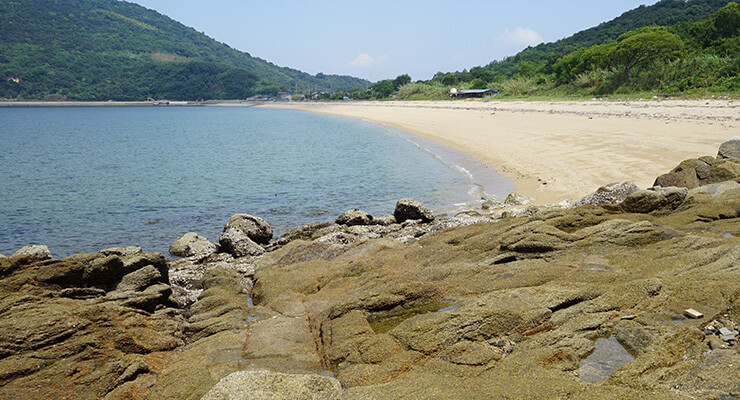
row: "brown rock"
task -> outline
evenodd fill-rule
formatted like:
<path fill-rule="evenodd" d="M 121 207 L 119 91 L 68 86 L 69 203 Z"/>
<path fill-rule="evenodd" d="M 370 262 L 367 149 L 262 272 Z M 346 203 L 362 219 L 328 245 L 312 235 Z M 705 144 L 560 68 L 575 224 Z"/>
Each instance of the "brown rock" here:
<path fill-rule="evenodd" d="M 229 228 L 224 231 L 219 239 L 220 244 L 223 250 L 235 257 L 256 256 L 264 254 L 265 250 L 255 242 L 251 240 L 249 236 L 241 230 L 234 228 Z"/>
<path fill-rule="evenodd" d="M 653 186 L 668 187 L 672 186 L 679 187 L 685 187 L 691 189 L 702 185 L 708 182 L 710 168 L 715 160 L 703 158 L 701 159 L 689 159 L 682 162 L 670 172 L 660 176 L 655 181 Z"/>
<path fill-rule="evenodd" d="M 269 224 L 262 218 L 246 214 L 235 214 L 227 221 L 224 227 L 224 232 L 230 229 L 235 229 L 245 234 L 253 241 L 258 244 L 265 245 L 269 243 L 273 236 L 273 232 Z"/>
<path fill-rule="evenodd" d="M 684 187 L 656 187 L 649 190 L 640 190 L 629 195 L 625 199 L 621 204 L 621 208 L 626 212 L 643 213 L 648 213 L 659 210 L 664 211 L 674 210 L 679 207 L 686 197 L 688 193 L 688 189 Z"/>
<path fill-rule="evenodd" d="M 338 217 L 335 222 L 337 224 L 350 226 L 361 225 L 370 225 L 373 220 L 373 216 L 365 212 L 358 209 L 352 209 L 347 211 Z"/>
<path fill-rule="evenodd" d="M 169 249 L 170 254 L 181 257 L 190 257 L 205 258 L 217 252 L 218 246 L 208 241 L 207 238 L 201 236 L 194 232 L 190 232 L 183 235 L 173 242 Z"/>
<path fill-rule="evenodd" d="M 162 277 L 158 270 L 153 266 L 150 265 L 130 273 L 124 276 L 118 284 L 116 288 L 117 291 L 141 291 L 152 285 L 162 282 Z"/>
<path fill-rule="evenodd" d="M 717 159 L 740 159 L 740 136 L 734 136 L 721 144 L 718 152 Z"/>
<path fill-rule="evenodd" d="M 402 223 L 408 220 L 420 220 L 423 222 L 429 222 L 433 221 L 435 217 L 433 213 L 420 202 L 410 198 L 403 198 L 398 201 L 393 215 L 398 223 Z"/>
<path fill-rule="evenodd" d="M 30 246 L 25 246 L 15 252 L 11 257 L 33 256 L 40 260 L 52 259 L 52 256 L 47 246 L 41 245 L 28 245 Z"/>
<path fill-rule="evenodd" d="M 86 284 L 90 286 L 103 285 L 110 285 L 118 282 L 126 272 L 125 272 L 123 260 L 119 256 L 111 255 L 106 257 L 93 260 L 84 270 L 82 278 Z"/>
<path fill-rule="evenodd" d="M 707 183 L 712 184 L 727 181 L 740 181 L 740 159 L 731 159 L 729 160 L 723 160 L 716 163 L 712 166 L 709 172 L 709 177 Z"/>
<path fill-rule="evenodd" d="M 573 206 L 576 207 L 587 205 L 617 204 L 623 201 L 628 195 L 640 189 L 632 182 L 624 182 L 622 183 L 614 183 L 600 187 L 597 191 L 577 201 Z"/>

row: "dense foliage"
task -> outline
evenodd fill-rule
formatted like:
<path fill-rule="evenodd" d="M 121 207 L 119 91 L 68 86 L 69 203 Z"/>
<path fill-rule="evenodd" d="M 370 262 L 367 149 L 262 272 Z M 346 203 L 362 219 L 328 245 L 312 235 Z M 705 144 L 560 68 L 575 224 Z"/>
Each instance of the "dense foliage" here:
<path fill-rule="evenodd" d="M 369 82 L 354 77 L 319 74 L 313 76 L 294 69 L 283 68 L 231 48 L 152 10 L 125 1 L 109 0 L 1 0 L 0 8 L 0 98 L 96 100 L 143 100 L 148 97 L 190 100 L 244 98 L 256 93 L 270 95 L 285 89 L 324 90 L 367 86 Z"/>
<path fill-rule="evenodd" d="M 715 0 L 663 0 L 650 7 L 641 6 L 611 21 L 556 42 L 529 48 L 506 60 L 460 72 L 439 73 L 425 86 L 416 85 L 412 90 L 401 90 L 401 94 L 412 93 L 405 98 L 437 98 L 441 87 L 473 88 L 488 87 L 498 90 L 504 95 L 596 95 L 650 91 L 664 93 L 691 91 L 708 92 L 740 92 L 740 6 L 735 2 Z M 420 91 L 422 87 L 427 89 L 426 95 Z"/>
<path fill-rule="evenodd" d="M 651 6 L 642 6 L 626 12 L 614 19 L 555 42 L 549 43 L 544 43 L 528 48 L 513 56 L 500 61 L 494 61 L 485 66 L 472 68 L 468 71 L 454 72 L 458 79 L 469 81 L 475 78 L 481 78 L 488 82 L 498 79 L 509 78 L 519 73 L 521 65 L 526 62 L 546 70 L 553 65 L 557 59 L 578 49 L 590 47 L 596 45 L 616 42 L 619 36 L 636 29 L 649 26 L 669 26 L 681 23 L 693 23 L 707 18 L 729 2 L 731 0 L 663 0 Z M 440 80 L 447 74 L 440 72 L 435 76 L 435 80 Z"/>

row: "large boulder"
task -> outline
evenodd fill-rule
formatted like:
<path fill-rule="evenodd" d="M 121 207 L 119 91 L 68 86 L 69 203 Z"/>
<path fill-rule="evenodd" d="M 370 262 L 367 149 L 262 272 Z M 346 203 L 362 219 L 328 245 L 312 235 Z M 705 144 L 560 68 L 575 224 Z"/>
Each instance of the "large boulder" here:
<path fill-rule="evenodd" d="M 265 251 L 263 247 L 254 242 L 243 230 L 231 227 L 225 230 L 220 237 L 219 241 L 222 249 L 236 258 L 247 256 L 258 256 L 264 254 Z"/>
<path fill-rule="evenodd" d="M 244 233 L 253 241 L 258 244 L 265 245 L 269 243 L 273 236 L 273 232 L 269 224 L 262 218 L 246 214 L 235 214 L 227 221 L 224 227 L 224 232 L 230 229 L 236 229 Z"/>
<path fill-rule="evenodd" d="M 208 241 L 208 239 L 193 232 L 189 232 L 181 236 L 173 242 L 168 251 L 173 255 L 181 257 L 191 257 L 195 256 L 201 258 L 207 257 L 217 252 L 218 250 L 218 246 Z"/>
<path fill-rule="evenodd" d="M 722 143 L 720 146 L 717 157 L 719 159 L 740 159 L 740 136 L 735 136 Z"/>
<path fill-rule="evenodd" d="M 667 211 L 674 210 L 683 203 L 688 193 L 688 189 L 684 187 L 656 187 L 646 190 L 640 190 L 629 195 L 625 199 L 621 204 L 621 208 L 626 212 L 643 213 L 647 213 L 659 210 Z"/>
<path fill-rule="evenodd" d="M 653 186 L 670 187 L 670 186 L 683 187 L 691 189 L 705 185 L 729 181 L 740 181 L 740 158 L 715 158 L 708 156 L 695 159 L 689 159 L 682 162 L 671 171 L 656 178 Z"/>
<path fill-rule="evenodd" d="M 639 188 L 633 182 L 629 181 L 628 182 L 618 183 L 614 183 L 600 187 L 595 192 L 588 195 L 575 203 L 574 207 L 586 205 L 619 204 L 629 195 L 639 190 Z"/>
<path fill-rule="evenodd" d="M 685 187 L 691 189 L 708 183 L 712 167 L 718 162 L 712 157 L 707 156 L 696 159 L 689 159 L 682 162 L 671 171 L 656 178 L 653 186 L 670 187 L 668 186 Z"/>
<path fill-rule="evenodd" d="M 358 209 L 352 209 L 347 211 L 338 217 L 335 221 L 335 223 L 342 225 L 352 226 L 357 225 L 370 225 L 373 220 L 373 216 L 370 214 L 365 212 Z"/>
<path fill-rule="evenodd" d="M 341 398 L 342 388 L 337 379 L 320 375 L 296 375 L 265 371 L 239 371 L 225 377 L 200 399 L 203 400 L 246 400 L 251 399 L 274 400 L 285 400 L 289 399 L 302 400 L 337 400 Z"/>
<path fill-rule="evenodd" d="M 47 246 L 43 245 L 28 245 L 30 246 L 25 246 L 20 249 L 13 254 L 12 257 L 25 256 L 33 256 L 38 258 L 42 260 L 52 259 L 53 258 Z"/>
<path fill-rule="evenodd" d="M 408 220 L 420 220 L 423 222 L 432 222 L 435 218 L 434 214 L 420 202 L 410 198 L 403 198 L 398 201 L 393 214 L 398 224 Z"/>

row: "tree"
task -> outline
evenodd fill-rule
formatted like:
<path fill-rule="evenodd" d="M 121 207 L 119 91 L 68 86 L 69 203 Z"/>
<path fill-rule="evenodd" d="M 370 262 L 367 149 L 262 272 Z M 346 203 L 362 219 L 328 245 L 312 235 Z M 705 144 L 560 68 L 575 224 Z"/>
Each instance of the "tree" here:
<path fill-rule="evenodd" d="M 442 84 L 448 86 L 455 85 L 457 82 L 457 78 L 452 74 L 448 74 L 444 76 L 441 81 Z"/>
<path fill-rule="evenodd" d="M 624 66 L 628 80 L 632 83 L 632 69 L 637 66 L 650 60 L 662 58 L 675 58 L 683 47 L 683 42 L 680 37 L 670 32 L 664 27 L 648 27 L 646 28 L 641 28 L 620 36 L 618 43 L 611 53 L 613 59 Z"/>
<path fill-rule="evenodd" d="M 740 5 L 736 2 L 731 2 L 719 10 L 715 15 L 715 19 L 714 24 L 719 34 L 723 35 L 726 37 L 732 37 L 740 34 Z"/>
<path fill-rule="evenodd" d="M 402 86 L 407 84 L 411 82 L 411 78 L 408 74 L 404 74 L 396 77 L 393 81 L 393 83 L 396 89 L 400 88 Z"/>
<path fill-rule="evenodd" d="M 474 89 L 485 89 L 487 85 L 487 84 L 484 80 L 479 78 L 476 78 L 471 81 L 471 88 Z"/>
<path fill-rule="evenodd" d="M 376 83 L 372 88 L 373 92 L 377 98 L 382 98 L 387 97 L 395 91 L 394 83 L 390 80 L 384 80 Z"/>
<path fill-rule="evenodd" d="M 536 67 L 534 63 L 530 61 L 524 61 L 518 64 L 518 75 L 525 77 L 530 77 L 534 75 L 536 70 Z"/>

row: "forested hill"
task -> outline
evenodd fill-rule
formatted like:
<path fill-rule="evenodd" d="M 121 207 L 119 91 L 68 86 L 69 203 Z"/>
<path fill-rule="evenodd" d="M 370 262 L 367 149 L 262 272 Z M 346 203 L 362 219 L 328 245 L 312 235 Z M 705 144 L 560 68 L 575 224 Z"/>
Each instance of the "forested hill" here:
<path fill-rule="evenodd" d="M 322 74 L 315 76 L 293 69 L 281 67 L 232 48 L 163 15 L 135 4 L 116 0 L 1 0 L 0 8 L 0 98 L 95 100 L 143 100 L 147 97 L 177 99 L 227 99 L 244 98 L 254 94 L 272 95 L 279 90 L 326 90 L 368 86 L 368 81 L 354 77 Z"/>
<path fill-rule="evenodd" d="M 532 63 L 535 67 L 554 63 L 557 59 L 570 53 L 577 49 L 589 47 L 595 45 L 616 42 L 620 35 L 639 28 L 655 25 L 660 26 L 669 26 L 681 23 L 693 23 L 707 18 L 733 0 L 663 0 L 651 6 L 642 6 L 626 12 L 614 19 L 555 42 L 540 44 L 534 47 L 530 47 L 513 56 L 500 61 L 494 61 L 483 67 L 473 67 L 470 72 L 486 81 L 494 80 L 497 76 L 502 77 L 510 77 L 518 73 L 522 62 Z M 446 73 L 438 73 L 434 79 L 441 79 Z"/>

